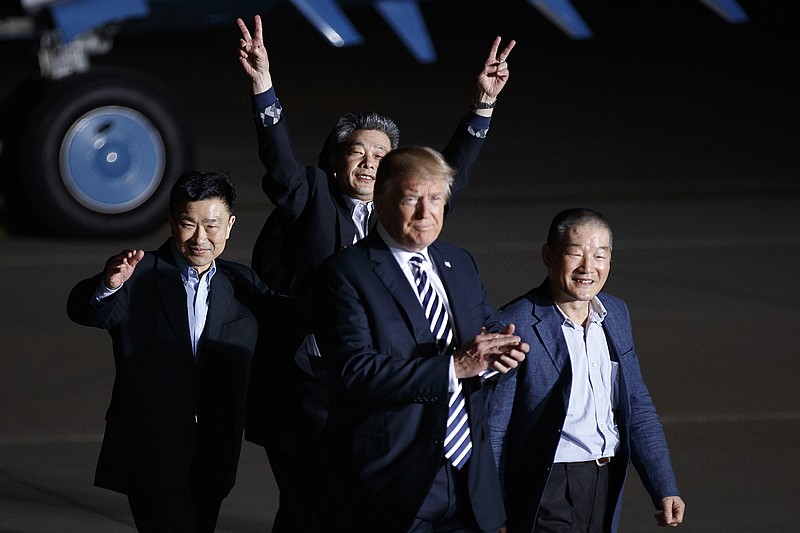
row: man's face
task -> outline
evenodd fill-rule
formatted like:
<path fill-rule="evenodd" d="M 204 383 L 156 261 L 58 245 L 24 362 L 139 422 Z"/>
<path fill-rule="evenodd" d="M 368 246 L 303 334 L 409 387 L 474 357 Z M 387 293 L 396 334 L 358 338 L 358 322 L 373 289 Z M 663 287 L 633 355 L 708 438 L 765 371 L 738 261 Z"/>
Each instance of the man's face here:
<path fill-rule="evenodd" d="M 356 130 L 348 137 L 348 144 L 342 147 L 342 152 L 335 156 L 334 167 L 334 175 L 340 191 L 343 194 L 364 201 L 371 201 L 372 199 L 377 169 L 381 159 L 391 150 L 390 140 L 384 132 L 376 130 Z"/>
<path fill-rule="evenodd" d="M 611 263 L 611 255 L 610 236 L 608 230 L 602 226 L 592 224 L 573 227 L 570 232 L 566 243 L 553 250 L 547 244 L 543 247 L 542 256 L 548 271 L 550 288 L 554 301 L 558 304 L 565 304 L 591 301 L 602 289 L 608 277 Z"/>
<path fill-rule="evenodd" d="M 179 252 L 189 265 L 201 274 L 208 270 L 213 262 L 223 251 L 235 220 L 225 203 L 218 198 L 184 203 L 170 219 L 173 239 Z"/>
<path fill-rule="evenodd" d="M 445 180 L 430 176 L 412 175 L 400 179 L 388 189 L 376 204 L 376 209 L 381 223 L 393 239 L 405 249 L 409 251 L 419 251 L 434 242 L 441 232 L 447 198 Z"/>

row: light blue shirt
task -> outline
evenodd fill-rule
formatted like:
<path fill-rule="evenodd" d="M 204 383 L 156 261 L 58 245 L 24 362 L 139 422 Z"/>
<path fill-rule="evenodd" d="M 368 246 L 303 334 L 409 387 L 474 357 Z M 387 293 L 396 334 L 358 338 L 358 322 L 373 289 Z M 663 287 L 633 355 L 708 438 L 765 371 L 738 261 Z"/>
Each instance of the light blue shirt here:
<path fill-rule="evenodd" d="M 186 303 L 193 357 L 197 355 L 197 348 L 205 326 L 207 317 L 211 280 L 216 272 L 215 261 L 202 277 L 198 275 L 197 271 L 188 264 L 173 246 L 172 251 L 182 279 L 186 294 Z M 106 298 L 114 294 L 121 286 L 115 289 L 108 289 L 102 279 L 94 295 L 94 301 L 100 303 Z"/>
<path fill-rule="evenodd" d="M 199 276 L 196 270 L 190 266 L 177 251 L 172 250 L 181 276 L 186 294 L 186 303 L 193 356 L 197 357 L 197 348 L 205 326 L 208 310 L 211 281 L 216 272 L 215 260 L 203 276 Z"/>
<path fill-rule="evenodd" d="M 614 416 L 618 401 L 618 363 L 611 360 L 607 341 L 602 325 L 607 311 L 596 296 L 589 304 L 589 314 L 586 328 L 574 323 L 559 309 L 563 317 L 562 330 L 568 349 L 572 372 L 572 383 L 569 403 L 563 428 L 554 461 L 558 463 L 587 461 L 614 455 L 619 445 L 619 435 Z"/>

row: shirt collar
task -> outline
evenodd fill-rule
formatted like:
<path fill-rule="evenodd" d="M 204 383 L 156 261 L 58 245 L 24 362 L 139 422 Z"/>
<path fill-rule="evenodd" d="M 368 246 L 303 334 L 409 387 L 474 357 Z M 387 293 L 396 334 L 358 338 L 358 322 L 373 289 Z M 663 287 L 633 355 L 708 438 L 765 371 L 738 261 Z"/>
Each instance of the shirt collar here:
<path fill-rule="evenodd" d="M 366 204 L 368 208 L 369 212 L 371 212 L 371 208 L 372 202 L 365 202 L 361 200 L 354 198 L 348 196 L 343 194 L 342 196 L 347 205 L 349 209 L 350 215 L 352 216 L 357 206 L 361 204 Z"/>
<path fill-rule="evenodd" d="M 200 277 L 195 269 L 189 265 L 183 257 L 178 251 L 173 242 L 172 253 L 181 276 L 184 281 L 192 281 L 199 282 Z M 205 274 L 206 281 L 210 286 L 210 282 L 216 271 L 216 265 L 215 260 L 213 260 L 210 268 Z"/>
<path fill-rule="evenodd" d="M 600 325 L 606 316 L 607 312 L 604 306 L 598 297 L 596 295 L 589 303 L 589 309 L 588 322 Z M 566 323 L 574 327 L 575 325 L 569 317 L 562 311 L 557 304 L 556 308 L 562 317 L 562 324 Z"/>
<path fill-rule="evenodd" d="M 387 231 L 380 222 L 377 222 L 376 228 L 380 237 L 387 245 L 398 263 L 404 266 L 414 255 L 422 255 L 426 261 L 431 262 L 428 251 L 428 246 L 417 252 L 409 251 L 403 248 L 389 235 Z"/>

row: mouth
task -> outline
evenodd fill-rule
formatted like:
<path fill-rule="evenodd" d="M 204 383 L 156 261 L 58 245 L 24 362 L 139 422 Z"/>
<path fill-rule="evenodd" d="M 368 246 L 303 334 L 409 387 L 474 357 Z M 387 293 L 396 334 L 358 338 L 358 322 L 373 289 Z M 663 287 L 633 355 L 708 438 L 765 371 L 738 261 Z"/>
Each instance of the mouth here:
<path fill-rule="evenodd" d="M 359 180 L 374 181 L 375 181 L 375 176 L 367 174 L 355 174 L 355 178 Z"/>
<path fill-rule="evenodd" d="M 595 280 L 587 279 L 574 279 L 573 281 L 577 284 L 581 286 L 589 286 L 593 284 Z"/>

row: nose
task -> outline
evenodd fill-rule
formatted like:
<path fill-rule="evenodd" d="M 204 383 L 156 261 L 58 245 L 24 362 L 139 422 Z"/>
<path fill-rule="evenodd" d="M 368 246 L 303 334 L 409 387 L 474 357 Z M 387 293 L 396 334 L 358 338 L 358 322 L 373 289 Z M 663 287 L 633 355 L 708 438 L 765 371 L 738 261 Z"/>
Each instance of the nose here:
<path fill-rule="evenodd" d="M 378 163 L 378 159 L 374 155 L 370 153 L 366 153 L 362 159 L 361 166 L 366 168 L 373 169 L 377 168 Z"/>
<path fill-rule="evenodd" d="M 583 270 L 589 272 L 595 269 L 596 262 L 592 254 L 585 254 L 582 260 L 580 265 Z"/>
<path fill-rule="evenodd" d="M 430 212 L 430 203 L 428 199 L 424 197 L 420 197 L 417 201 L 415 214 L 418 219 L 422 219 L 427 217 Z"/>
<path fill-rule="evenodd" d="M 205 228 L 202 224 L 198 224 L 195 229 L 194 233 L 192 235 L 192 241 L 196 243 L 201 243 L 206 241 L 206 232 Z"/>

